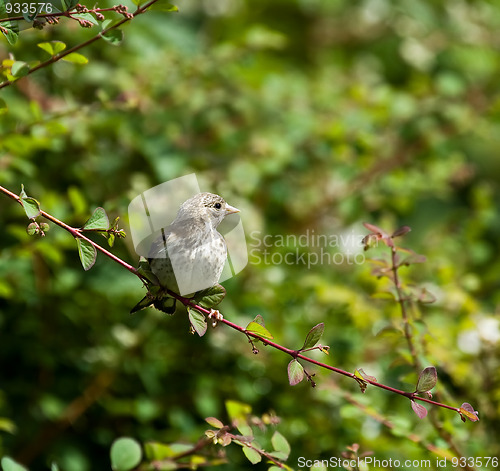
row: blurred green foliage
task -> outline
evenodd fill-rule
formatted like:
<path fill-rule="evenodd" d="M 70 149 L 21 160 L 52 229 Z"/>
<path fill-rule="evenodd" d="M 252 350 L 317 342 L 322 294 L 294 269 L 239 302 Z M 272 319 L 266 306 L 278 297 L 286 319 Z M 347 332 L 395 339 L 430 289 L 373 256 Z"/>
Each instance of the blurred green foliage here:
<path fill-rule="evenodd" d="M 453 452 L 443 437 L 448 433 L 466 457 L 500 455 L 497 433 L 500 426 L 499 304 L 500 172 L 499 2 L 493 1 L 437 0 L 433 2 L 375 0 L 181 1 L 178 13 L 149 12 L 129 22 L 120 47 L 99 41 L 80 51 L 90 60 L 86 65 L 58 62 L 0 91 L 7 108 L 0 116 L 0 184 L 19 194 L 22 183 L 43 209 L 76 228 L 83 225 L 97 205 L 126 221 L 128 203 L 146 188 L 195 171 L 205 190 L 216 192 L 241 209 L 251 261 L 241 274 L 225 282 L 228 294 L 220 308 L 226 317 L 244 326 L 259 313 L 278 342 L 299 349 L 310 327 L 323 321 L 332 364 L 353 372 L 358 366 L 384 383 L 412 392 L 418 375 L 411 369 L 397 305 L 372 297 L 389 286 L 372 276 L 370 264 L 315 264 L 257 263 L 265 248 L 279 261 L 289 252 L 314 253 L 319 247 L 258 246 L 264 236 L 315 234 L 365 234 L 361 221 L 373 222 L 390 231 L 405 223 L 413 229 L 400 243 L 427 256 L 427 263 L 400 270 L 405 279 L 424 284 L 438 300 L 414 313 L 414 332 L 424 364 L 437 366 L 439 399 L 456 406 L 467 400 L 480 412 L 480 422 L 462 424 L 457 413 L 432 409 L 430 418 L 419 420 L 405 399 L 370 387 L 363 396 L 355 382 L 306 367 L 319 385 L 314 389 L 304 382 L 290 388 L 286 370 L 289 358 L 262 345 L 256 356 L 243 336 L 220 325 L 202 338 L 190 335 L 186 313 L 179 311 L 173 318 L 150 309 L 131 316 L 127 312 L 145 294 L 138 279 L 101 255 L 92 271 L 83 272 L 72 236 L 54 226 L 43 239 L 28 236 L 23 208 L 0 195 L 0 455 L 12 455 L 33 469 L 49 469 L 51 461 L 68 471 L 109 468 L 109 446 L 120 435 L 144 441 L 195 443 L 207 428 L 204 418 L 211 415 L 226 421 L 224 403 L 228 399 L 249 403 L 257 415 L 273 410 L 282 420 L 277 429 L 291 442 L 290 466 L 297 467 L 297 458 L 320 459 L 338 455 L 354 442 L 380 459 L 435 459 L 428 446 Z M 64 19 L 57 26 L 22 31 L 16 45 L 0 42 L 0 58 L 30 62 L 48 57 L 36 44 L 57 39 L 71 48 L 98 33 Z M 229 463 L 219 469 L 253 469 L 239 449 L 227 448 Z M 114 253 L 133 264 L 138 261 L 129 238 L 116 242 Z"/>

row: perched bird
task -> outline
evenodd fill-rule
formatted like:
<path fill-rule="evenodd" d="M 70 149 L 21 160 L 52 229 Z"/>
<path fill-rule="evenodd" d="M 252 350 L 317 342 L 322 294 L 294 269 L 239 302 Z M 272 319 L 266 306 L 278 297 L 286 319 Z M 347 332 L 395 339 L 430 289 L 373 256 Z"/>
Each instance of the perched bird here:
<path fill-rule="evenodd" d="M 176 217 L 170 225 L 162 230 L 162 234 L 152 245 L 148 255 L 148 260 L 151 271 L 157 278 L 161 286 L 185 297 L 191 297 L 195 292 L 209 288 L 217 284 L 222 273 L 227 257 L 227 248 L 223 236 L 217 231 L 217 227 L 227 215 L 240 211 L 230 205 L 220 196 L 210 193 L 200 193 L 185 201 L 180 207 Z M 158 303 L 152 298 L 150 303 L 166 312 L 171 313 L 175 312 L 175 298 L 171 307 L 165 308 L 164 303 Z M 143 299 L 131 312 L 141 309 L 148 304 Z"/>

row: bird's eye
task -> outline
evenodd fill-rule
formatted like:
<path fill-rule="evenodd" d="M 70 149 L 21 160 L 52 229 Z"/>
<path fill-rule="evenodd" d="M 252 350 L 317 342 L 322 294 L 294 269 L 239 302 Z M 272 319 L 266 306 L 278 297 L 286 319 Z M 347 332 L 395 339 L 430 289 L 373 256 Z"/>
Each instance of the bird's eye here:
<path fill-rule="evenodd" d="M 221 203 L 217 202 L 218 203 L 215 203 L 214 207 L 217 209 L 221 209 L 222 206 Z"/>

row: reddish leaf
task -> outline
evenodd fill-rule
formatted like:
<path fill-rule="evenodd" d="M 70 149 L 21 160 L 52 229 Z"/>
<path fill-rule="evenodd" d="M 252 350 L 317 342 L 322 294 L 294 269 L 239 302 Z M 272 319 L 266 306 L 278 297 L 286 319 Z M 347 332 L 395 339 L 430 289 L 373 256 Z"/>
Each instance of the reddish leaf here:
<path fill-rule="evenodd" d="M 403 226 L 399 228 L 390 236 L 393 238 L 402 236 L 406 234 L 411 231 L 411 228 L 408 226 Z"/>
<path fill-rule="evenodd" d="M 420 404 L 417 403 L 413 400 L 411 400 L 411 405 L 413 410 L 417 415 L 420 419 L 422 419 L 426 417 L 428 412 L 426 408 Z"/>

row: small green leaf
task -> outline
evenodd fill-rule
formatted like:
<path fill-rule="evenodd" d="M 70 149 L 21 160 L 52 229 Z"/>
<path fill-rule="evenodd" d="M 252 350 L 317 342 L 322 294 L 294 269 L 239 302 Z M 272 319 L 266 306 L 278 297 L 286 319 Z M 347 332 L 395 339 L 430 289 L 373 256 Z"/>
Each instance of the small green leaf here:
<path fill-rule="evenodd" d="M 426 392 L 431 390 L 435 386 L 437 382 L 437 372 L 435 367 L 431 366 L 425 368 L 420 374 L 417 382 L 416 391 L 418 393 Z"/>
<path fill-rule="evenodd" d="M 225 425 L 218 419 L 214 417 L 208 417 L 204 419 L 208 424 L 215 428 L 220 429 Z"/>
<path fill-rule="evenodd" d="M 301 382 L 304 378 L 304 369 L 300 363 L 295 359 L 294 359 L 289 362 L 287 370 L 288 370 L 289 385 L 293 386 Z"/>
<path fill-rule="evenodd" d="M 271 439 L 272 447 L 273 445 L 274 450 L 283 454 L 284 458 L 282 459 L 287 459 L 291 451 L 291 448 L 288 442 L 284 436 L 277 431 L 275 431 Z"/>
<path fill-rule="evenodd" d="M 19 78 L 28 75 L 30 68 L 28 64 L 26 62 L 22 61 L 15 61 L 12 66 L 11 71 L 12 76 Z"/>
<path fill-rule="evenodd" d="M 26 214 L 29 219 L 34 219 L 40 215 L 40 203 L 35 199 L 31 197 L 28 197 L 26 193 L 23 185 L 21 185 L 21 191 L 20 196 L 22 204 Z"/>
<path fill-rule="evenodd" d="M 102 34 L 102 38 L 111 44 L 116 46 L 120 44 L 122 42 L 124 35 L 122 30 L 118 29 L 114 29 Z"/>
<path fill-rule="evenodd" d="M 10 45 L 15 45 L 18 39 L 19 33 L 19 29 L 18 22 L 16 21 L 10 21 L 2 23 L 2 32 L 6 38 Z"/>
<path fill-rule="evenodd" d="M 39 202 L 35 199 L 30 197 L 25 197 L 27 198 L 22 198 L 22 203 L 26 214 L 29 219 L 33 219 L 39 216 L 40 214 L 40 206 Z"/>
<path fill-rule="evenodd" d="M 303 347 L 300 349 L 302 350 L 314 347 L 319 341 L 321 338 L 323 334 L 324 330 L 324 323 L 320 323 L 316 325 L 308 332 Z"/>
<path fill-rule="evenodd" d="M 77 14 L 72 14 L 72 17 L 78 19 L 84 20 L 89 22 L 93 24 L 94 25 L 98 25 L 99 23 L 97 19 L 90 13 L 81 13 Z"/>
<path fill-rule="evenodd" d="M 2 458 L 0 463 L 3 471 L 27 471 L 27 468 L 18 463 L 11 458 L 7 456 L 6 456 Z"/>
<path fill-rule="evenodd" d="M 61 52 L 66 49 L 66 45 L 64 42 L 55 40 L 57 41 L 54 41 L 39 43 L 36 45 L 45 51 L 52 56 L 53 56 Z"/>
<path fill-rule="evenodd" d="M 178 12 L 179 10 L 177 6 L 172 4 L 165 0 L 158 0 L 158 1 L 148 8 L 148 10 L 154 11 L 171 12 Z"/>
<path fill-rule="evenodd" d="M 142 458 L 142 450 L 140 444 L 134 439 L 126 437 L 122 437 L 115 440 L 112 445 L 110 450 L 111 466 L 114 471 L 128 471 L 136 467 L 140 462 Z"/>
<path fill-rule="evenodd" d="M 216 285 L 210 288 L 201 291 L 197 293 L 193 299 L 198 304 L 207 309 L 210 309 L 218 305 L 223 300 L 226 295 L 226 289 L 217 283 Z"/>
<path fill-rule="evenodd" d="M 420 419 L 422 419 L 426 417 L 428 412 L 426 408 L 420 404 L 416 403 L 416 401 L 412 400 L 411 401 L 411 405 L 413 410 L 417 415 Z"/>
<path fill-rule="evenodd" d="M 109 230 L 109 219 L 107 215 L 105 210 L 101 207 L 97 207 L 94 211 L 89 219 L 85 223 L 82 229 L 93 230 Z"/>
<path fill-rule="evenodd" d="M 63 57 L 62 60 L 72 63 L 80 65 L 83 65 L 88 63 L 88 59 L 84 56 L 81 54 L 74 52 Z"/>
<path fill-rule="evenodd" d="M 245 330 L 250 333 L 253 333 L 270 340 L 275 339 L 272 335 L 265 327 L 258 323 L 254 321 L 252 321 L 247 325 Z"/>
<path fill-rule="evenodd" d="M 247 458 L 252 464 L 256 464 L 258 463 L 262 460 L 262 456 L 255 450 L 246 446 L 243 446 L 243 452 Z"/>
<path fill-rule="evenodd" d="M 29 224 L 26 229 L 28 235 L 32 236 L 38 234 L 40 229 L 37 223 L 35 222 L 33 222 Z"/>
<path fill-rule="evenodd" d="M 76 238 L 80 259 L 82 264 L 85 271 L 87 271 L 91 269 L 95 263 L 97 256 L 97 251 L 95 247 L 90 243 L 80 238 Z"/>
<path fill-rule="evenodd" d="M 206 333 L 207 329 L 207 324 L 205 316 L 200 312 L 195 309 L 188 307 L 189 320 L 193 328 L 200 337 L 201 337 Z"/>
<path fill-rule="evenodd" d="M 112 247 L 114 246 L 115 238 L 115 234 L 111 233 L 110 233 L 108 237 L 108 244 L 111 248 Z"/>

